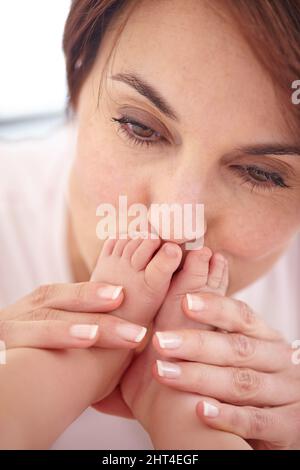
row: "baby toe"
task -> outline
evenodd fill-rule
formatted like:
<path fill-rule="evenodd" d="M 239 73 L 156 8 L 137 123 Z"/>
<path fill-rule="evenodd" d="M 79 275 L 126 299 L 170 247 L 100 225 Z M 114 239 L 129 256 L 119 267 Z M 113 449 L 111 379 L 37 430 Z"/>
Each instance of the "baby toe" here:
<path fill-rule="evenodd" d="M 222 278 L 218 291 L 219 294 L 224 296 L 227 293 L 229 285 L 229 264 L 227 259 L 225 257 L 225 264 Z"/>
<path fill-rule="evenodd" d="M 187 292 L 192 292 L 204 288 L 207 284 L 209 269 L 209 262 L 211 258 L 212 254 L 211 250 L 207 247 L 203 247 L 202 249 L 193 251 L 189 251 L 184 262 L 182 270 L 178 273 L 174 287 L 177 294 L 183 294 Z"/>
<path fill-rule="evenodd" d="M 122 257 L 128 259 L 126 260 L 131 260 L 132 256 L 141 244 L 143 240 L 140 238 L 133 238 L 135 239 L 130 239 L 126 246 L 124 248 Z"/>
<path fill-rule="evenodd" d="M 216 290 L 220 289 L 224 276 L 225 263 L 225 259 L 222 254 L 217 253 L 212 256 L 210 263 L 208 276 L 207 285 L 210 289 L 215 290 Z"/>
<path fill-rule="evenodd" d="M 153 256 L 155 252 L 159 247 L 162 241 L 158 238 L 154 239 L 148 238 L 143 240 L 138 246 L 132 255 L 131 259 L 131 263 L 134 269 L 138 271 L 145 269 L 147 265 Z"/>
<path fill-rule="evenodd" d="M 113 256 L 121 257 L 123 253 L 124 249 L 129 242 L 130 241 L 126 238 L 127 239 L 119 239 L 117 240 L 112 252 Z"/>
<path fill-rule="evenodd" d="M 111 255 L 113 251 L 117 240 L 113 238 L 108 238 L 104 241 L 100 255 L 100 258 L 103 258 Z"/>
<path fill-rule="evenodd" d="M 145 270 L 145 281 L 148 286 L 154 291 L 158 292 L 166 288 L 169 284 L 171 280 L 173 274 L 178 267 L 180 263 L 182 256 L 182 250 L 177 244 L 168 242 L 161 246 L 161 247 L 155 255 L 151 260 L 147 266 Z"/>

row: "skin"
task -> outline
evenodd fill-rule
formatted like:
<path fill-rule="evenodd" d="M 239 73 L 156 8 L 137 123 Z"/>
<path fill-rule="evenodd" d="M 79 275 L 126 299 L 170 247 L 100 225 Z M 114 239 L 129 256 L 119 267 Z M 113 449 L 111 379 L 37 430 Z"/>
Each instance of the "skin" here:
<path fill-rule="evenodd" d="M 128 204 L 140 202 L 148 206 L 152 203 L 203 203 L 205 207 L 206 225 L 205 244 L 215 253 L 221 253 L 228 259 L 230 272 L 229 295 L 248 285 L 269 270 L 287 246 L 300 227 L 300 160 L 298 156 L 257 156 L 232 153 L 238 147 L 282 143 L 292 145 L 294 140 L 289 133 L 270 78 L 255 57 L 226 13 L 219 15 L 211 8 L 212 2 L 193 0 L 164 0 L 157 3 L 140 0 L 137 4 L 122 34 L 107 76 L 126 71 L 137 72 L 161 93 L 179 115 L 179 123 L 167 118 L 143 97 L 124 84 L 109 81 L 105 75 L 100 100 L 97 106 L 100 79 L 104 72 L 104 65 L 115 39 L 115 31 L 112 27 L 105 37 L 93 68 L 80 92 L 77 111 L 78 137 L 74 162 L 69 181 L 69 226 L 70 256 L 76 282 L 88 281 L 98 258 L 103 242 L 96 238 L 96 209 L 100 203 L 109 202 L 117 207 L 119 194 L 128 195 Z M 165 144 L 151 147 L 134 145 L 111 119 L 121 117 L 126 106 L 126 112 L 134 119 L 162 134 Z M 249 181 L 245 182 L 245 168 L 250 166 L 279 175 L 288 188 L 262 182 L 248 175 Z"/>
<path fill-rule="evenodd" d="M 288 245 L 293 235 L 299 230 L 300 192 L 300 160 L 298 156 L 257 156 L 231 153 L 238 147 L 278 143 L 293 144 L 270 79 L 228 16 L 218 14 L 204 1 L 190 0 L 186 2 L 164 0 L 160 2 L 139 1 L 123 31 L 104 80 L 98 107 L 97 102 L 100 78 L 103 74 L 105 62 L 112 47 L 119 20 L 114 23 L 115 28 L 106 34 L 92 70 L 80 92 L 77 111 L 78 139 L 75 158 L 69 181 L 70 209 L 69 231 L 73 268 L 79 280 L 86 279 L 94 267 L 103 242 L 95 236 L 97 206 L 106 201 L 118 207 L 119 194 L 127 194 L 129 204 L 139 202 L 148 206 L 152 203 L 204 203 L 206 223 L 205 244 L 214 252 L 223 253 L 229 262 L 230 274 L 229 295 L 248 285 L 269 270 Z M 107 78 L 118 72 L 137 72 L 160 92 L 176 111 L 181 122 L 176 122 L 164 115 L 147 100 L 126 84 Z M 148 130 L 146 135 L 163 145 L 143 146 L 134 144 L 125 134 L 125 130 L 142 140 L 146 133 L 140 128 L 122 124 L 123 130 L 111 118 L 121 118 L 125 111 L 132 118 L 160 133 L 163 137 L 156 137 Z M 258 179 L 256 174 L 246 174 L 249 181 L 245 181 L 245 167 L 254 166 L 263 171 L 276 173 L 288 188 Z"/>
<path fill-rule="evenodd" d="M 164 0 L 159 2 L 140 1 L 132 12 L 118 42 L 106 74 L 104 68 L 115 39 L 119 19 L 105 36 L 93 67 L 80 92 L 77 110 L 78 139 L 74 163 L 70 177 L 70 214 L 69 237 L 74 272 L 79 280 L 86 280 L 94 267 L 103 242 L 95 237 L 96 209 L 101 202 L 108 202 L 117 207 L 119 194 L 127 194 L 128 204 L 140 202 L 148 206 L 152 203 L 204 203 L 206 228 L 205 243 L 213 252 L 223 254 L 229 263 L 230 280 L 227 295 L 231 295 L 250 284 L 267 272 L 285 250 L 300 227 L 300 155 L 253 155 L 236 149 L 250 146 L 283 144 L 295 145 L 294 137 L 289 132 L 273 81 L 257 59 L 226 11 L 221 11 L 219 3 L 191 0 L 185 2 Z M 180 118 L 176 123 L 156 109 L 150 102 L 124 83 L 110 80 L 110 76 L 125 72 L 137 73 L 160 92 Z M 148 132 L 136 126 L 124 125 L 121 130 L 111 118 L 120 118 L 125 114 L 149 128 Z M 145 135 L 162 144 L 155 146 L 136 145 L 126 135 L 125 130 L 141 141 Z M 278 175 L 281 185 L 260 177 L 264 171 Z M 117 400 L 113 398 L 100 406 L 101 411 L 113 409 Z M 98 106 L 98 96 L 101 76 L 103 80 Z M 247 167 L 256 167 L 256 172 L 247 171 Z M 160 133 L 158 138 L 150 129 Z M 187 239 L 176 242 L 183 244 Z"/>

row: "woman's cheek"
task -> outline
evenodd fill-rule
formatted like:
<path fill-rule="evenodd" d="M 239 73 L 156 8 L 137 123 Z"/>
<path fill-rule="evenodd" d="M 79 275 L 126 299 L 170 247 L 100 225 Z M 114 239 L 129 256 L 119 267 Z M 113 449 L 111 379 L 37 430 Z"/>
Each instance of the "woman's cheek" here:
<path fill-rule="evenodd" d="M 148 201 L 148 178 L 137 171 L 133 173 L 132 168 L 127 168 L 125 158 L 119 165 L 116 163 L 119 156 L 112 153 L 108 145 L 107 149 L 103 146 L 102 150 L 89 148 L 89 149 L 78 147 L 77 155 L 72 169 L 70 181 L 71 210 L 74 228 L 80 251 L 89 269 L 92 270 L 96 262 L 103 244 L 103 240 L 97 237 L 97 225 L 101 219 L 96 213 L 100 204 L 110 204 L 116 211 L 117 217 L 119 212 L 119 196 L 127 195 L 127 206 L 138 202 L 146 205 Z"/>
<path fill-rule="evenodd" d="M 105 136 L 105 125 L 95 138 L 96 128 L 93 124 L 79 132 L 77 152 L 77 157 L 74 165 L 81 186 L 80 190 L 86 200 L 95 208 L 101 203 L 105 203 L 117 204 L 120 195 L 125 195 L 135 203 L 142 202 L 144 192 L 143 188 L 147 185 L 148 174 L 142 174 L 139 167 L 138 161 L 132 161 L 130 149 L 121 144 L 119 136 L 117 137 L 108 130 Z"/>
<path fill-rule="evenodd" d="M 238 258 L 251 261 L 269 256 L 281 250 L 288 242 L 295 232 L 295 226 L 296 222 L 295 217 L 287 217 L 287 215 L 273 208 L 273 211 L 263 210 L 257 210 L 252 213 L 247 212 L 243 214 L 239 213 L 231 213 L 227 217 L 225 215 L 218 229 L 218 244 L 222 249 L 222 251 L 232 257 Z"/>

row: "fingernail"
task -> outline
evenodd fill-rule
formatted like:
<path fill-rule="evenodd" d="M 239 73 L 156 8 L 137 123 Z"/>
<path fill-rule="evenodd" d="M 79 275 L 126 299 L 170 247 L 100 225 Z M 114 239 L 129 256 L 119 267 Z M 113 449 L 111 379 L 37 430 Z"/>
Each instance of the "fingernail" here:
<path fill-rule="evenodd" d="M 174 363 L 158 360 L 156 361 L 158 374 L 160 377 L 171 378 L 178 378 L 181 374 L 181 367 L 178 365 Z"/>
<path fill-rule="evenodd" d="M 127 324 L 123 323 L 125 324 L 120 324 L 116 326 L 116 333 L 123 339 L 127 341 L 139 343 L 142 341 L 145 336 L 147 332 L 147 329 L 138 325 L 131 324 Z"/>
<path fill-rule="evenodd" d="M 205 305 L 204 301 L 203 300 L 199 295 L 187 294 L 186 295 L 187 302 L 188 306 L 188 309 L 192 311 L 200 311 L 204 309 Z"/>
<path fill-rule="evenodd" d="M 76 325 L 72 325 L 70 328 L 70 335 L 75 338 L 80 339 L 90 340 L 95 338 L 97 334 L 99 327 L 98 325 L 84 324 L 80 324 Z"/>
<path fill-rule="evenodd" d="M 97 294 L 100 298 L 105 299 L 116 300 L 119 296 L 123 288 L 124 287 L 120 286 L 106 285 L 108 286 L 103 286 L 99 288 L 98 287 Z"/>
<path fill-rule="evenodd" d="M 167 332 L 156 332 L 156 336 L 158 340 L 159 344 L 162 349 L 175 349 L 179 347 L 182 343 L 182 337 L 176 334 Z"/>
<path fill-rule="evenodd" d="M 216 417 L 219 415 L 219 411 L 218 407 L 207 402 L 203 401 L 203 412 L 204 416 L 211 417 Z"/>
<path fill-rule="evenodd" d="M 174 257 L 178 257 L 179 249 L 177 245 L 168 243 L 164 245 L 164 249 L 167 256 L 174 258 Z"/>

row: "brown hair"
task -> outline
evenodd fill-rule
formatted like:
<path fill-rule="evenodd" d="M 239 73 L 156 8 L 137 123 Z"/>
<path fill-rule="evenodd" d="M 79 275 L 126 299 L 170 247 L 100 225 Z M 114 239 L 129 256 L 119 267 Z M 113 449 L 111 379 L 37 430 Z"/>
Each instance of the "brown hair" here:
<path fill-rule="evenodd" d="M 292 82 L 300 78 L 300 0 L 222 0 L 221 4 L 222 8 L 226 6 L 238 24 L 242 33 L 246 38 L 258 58 L 268 71 L 281 96 L 284 107 L 291 118 L 290 122 L 292 130 L 299 140 L 300 106 L 292 105 Z M 82 85 L 92 67 L 106 30 L 114 17 L 126 8 L 131 0 L 73 0 L 70 11 L 65 27 L 63 41 L 63 48 L 66 60 L 67 79 L 69 94 L 68 109 L 76 110 L 78 96 Z"/>

